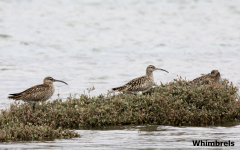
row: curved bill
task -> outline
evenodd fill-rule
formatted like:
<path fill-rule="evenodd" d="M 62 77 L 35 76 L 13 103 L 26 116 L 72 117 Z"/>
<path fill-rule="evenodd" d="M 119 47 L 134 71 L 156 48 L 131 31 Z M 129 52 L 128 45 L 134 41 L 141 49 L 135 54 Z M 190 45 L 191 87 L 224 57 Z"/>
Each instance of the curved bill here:
<path fill-rule="evenodd" d="M 61 82 L 66 84 L 67 86 L 68 84 L 66 82 L 59 80 L 54 79 L 54 82 Z"/>
<path fill-rule="evenodd" d="M 157 68 L 154 70 L 161 70 L 166 72 L 169 73 L 169 72 L 163 69 Z"/>

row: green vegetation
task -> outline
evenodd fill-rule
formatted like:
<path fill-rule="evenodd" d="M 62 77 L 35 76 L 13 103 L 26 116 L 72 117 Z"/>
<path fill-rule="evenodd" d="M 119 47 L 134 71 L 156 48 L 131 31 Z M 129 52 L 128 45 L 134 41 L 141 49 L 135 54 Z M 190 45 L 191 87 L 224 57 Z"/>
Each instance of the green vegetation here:
<path fill-rule="evenodd" d="M 27 103 L 20 105 L 15 102 L 14 104 L 11 104 L 10 110 L 1 110 L 0 119 L 0 141 L 5 141 L 26 140 L 52 140 L 56 138 L 68 138 L 77 137 L 81 136 L 77 133 L 68 129 L 63 130 L 63 128 L 61 127 L 54 127 L 53 124 L 54 123 L 50 124 L 41 123 L 41 121 L 44 117 L 44 112 L 41 111 L 33 112 L 32 107 Z"/>
<path fill-rule="evenodd" d="M 177 79 L 164 85 L 163 84 L 154 88 L 144 95 L 128 95 L 120 94 L 110 97 L 105 97 L 102 95 L 90 98 L 86 95 L 74 96 L 67 97 L 67 101 L 55 100 L 52 102 L 47 102 L 43 104 L 40 110 L 33 111 L 28 103 L 21 104 L 17 103 L 12 104 L 9 110 L 2 110 L 0 117 L 0 141 L 19 140 L 42 140 L 58 138 L 66 138 L 79 137 L 80 135 L 67 129 L 77 129 L 83 126 L 96 126 L 119 125 L 125 125 L 132 124 L 136 125 L 149 124 L 176 125 L 194 125 L 214 123 L 225 121 L 234 121 L 240 119 L 240 105 L 238 93 L 238 89 L 226 80 L 222 81 L 222 84 L 206 85 L 195 85 L 181 79 Z"/>

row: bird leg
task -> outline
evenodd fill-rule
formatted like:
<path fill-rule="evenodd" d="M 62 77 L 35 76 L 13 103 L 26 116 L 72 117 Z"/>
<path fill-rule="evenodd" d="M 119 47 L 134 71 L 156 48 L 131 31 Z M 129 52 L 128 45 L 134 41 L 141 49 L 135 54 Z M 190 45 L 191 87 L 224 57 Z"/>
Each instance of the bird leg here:
<path fill-rule="evenodd" d="M 38 108 L 40 111 L 42 103 L 43 102 L 39 102 L 38 104 Z"/>
<path fill-rule="evenodd" d="M 34 111 L 35 107 L 35 103 L 32 104 L 32 108 Z"/>

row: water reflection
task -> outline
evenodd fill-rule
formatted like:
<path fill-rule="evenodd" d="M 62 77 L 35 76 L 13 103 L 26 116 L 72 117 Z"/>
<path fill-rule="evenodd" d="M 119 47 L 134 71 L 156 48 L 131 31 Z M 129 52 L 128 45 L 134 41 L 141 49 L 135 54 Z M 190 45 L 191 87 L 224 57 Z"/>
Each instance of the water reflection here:
<path fill-rule="evenodd" d="M 2 149 L 16 148 L 25 149 L 31 149 L 35 148 L 42 149 L 77 149 L 81 148 L 86 149 L 148 149 L 157 149 L 161 148 L 165 149 L 170 148 L 182 149 L 203 148 L 212 149 L 213 147 L 194 147 L 192 141 L 192 140 L 225 141 L 229 140 L 234 142 L 235 146 L 230 149 L 236 149 L 240 148 L 239 143 L 240 145 L 240 127 L 239 123 L 235 122 L 229 122 L 221 124 L 223 126 L 184 126 L 180 127 L 168 126 L 159 126 L 155 125 L 141 126 L 112 126 L 96 128 L 85 127 L 80 130 L 75 130 L 83 136 L 81 138 L 77 138 L 66 140 L 65 139 L 59 140 L 40 142 L 41 141 L 29 142 L 21 142 L 3 143 L 1 146 Z M 214 147 L 217 149 L 227 148 L 229 147 Z"/>

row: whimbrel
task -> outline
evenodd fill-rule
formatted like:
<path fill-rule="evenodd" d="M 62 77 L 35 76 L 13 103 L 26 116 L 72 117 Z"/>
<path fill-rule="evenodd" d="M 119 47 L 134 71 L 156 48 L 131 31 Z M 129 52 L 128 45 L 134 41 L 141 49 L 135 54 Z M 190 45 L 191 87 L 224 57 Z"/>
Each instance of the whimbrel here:
<path fill-rule="evenodd" d="M 196 84 L 210 84 L 219 83 L 221 80 L 221 76 L 219 71 L 217 70 L 212 70 L 211 73 L 204 75 L 193 80 L 192 82 Z"/>
<path fill-rule="evenodd" d="M 37 85 L 30 88 L 22 92 L 13 94 L 8 94 L 12 96 L 7 97 L 10 99 L 17 100 L 22 100 L 29 103 L 33 103 L 33 109 L 35 105 L 35 103 L 40 102 L 44 102 L 50 98 L 53 94 L 55 90 L 55 88 L 53 84 L 53 82 L 61 82 L 66 84 L 67 86 L 68 84 L 66 82 L 54 79 L 51 77 L 47 77 L 43 80 L 43 84 Z"/>
<path fill-rule="evenodd" d="M 141 77 L 136 78 L 130 81 L 124 85 L 119 87 L 113 88 L 111 89 L 114 91 L 118 91 L 118 92 L 139 94 L 147 92 L 149 90 L 155 85 L 153 75 L 153 71 L 157 70 L 161 70 L 167 72 L 167 73 L 169 72 L 163 69 L 156 68 L 155 66 L 151 65 L 149 65 L 146 70 L 146 75 Z"/>

